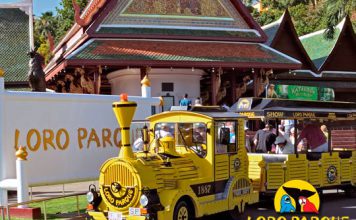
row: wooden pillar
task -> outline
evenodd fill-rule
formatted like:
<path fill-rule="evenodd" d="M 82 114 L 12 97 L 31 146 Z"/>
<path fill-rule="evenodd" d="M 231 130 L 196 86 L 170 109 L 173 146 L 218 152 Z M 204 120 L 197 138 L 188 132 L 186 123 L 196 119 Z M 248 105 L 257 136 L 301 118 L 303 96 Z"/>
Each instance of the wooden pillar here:
<path fill-rule="evenodd" d="M 230 77 L 232 90 L 232 104 L 233 104 L 237 101 L 236 98 L 237 100 L 236 93 L 236 79 L 235 70 Z"/>
<path fill-rule="evenodd" d="M 258 71 L 253 69 L 252 68 L 253 80 L 254 85 L 253 90 L 253 97 L 258 97 L 258 85 L 259 87 L 258 83 L 259 85 Z"/>
<path fill-rule="evenodd" d="M 217 74 L 214 70 L 211 74 L 211 95 L 212 93 L 211 99 L 211 103 L 212 105 L 216 105 L 217 103 L 215 91 L 217 90 L 217 86 L 216 82 Z"/>
<path fill-rule="evenodd" d="M 101 78 L 102 70 L 101 66 L 99 66 L 97 71 L 96 69 L 94 72 L 94 93 L 96 94 L 100 94 L 101 84 Z"/>
<path fill-rule="evenodd" d="M 299 158 L 298 145 L 299 144 L 297 140 L 298 140 L 298 131 L 297 127 L 298 129 L 297 125 L 298 121 L 297 119 L 294 119 L 294 150 L 297 158 Z"/>
<path fill-rule="evenodd" d="M 327 124 L 328 134 L 327 142 L 328 144 L 328 150 L 330 154 L 331 157 L 332 153 L 332 142 L 331 127 L 331 122 L 330 120 L 325 124 Z"/>

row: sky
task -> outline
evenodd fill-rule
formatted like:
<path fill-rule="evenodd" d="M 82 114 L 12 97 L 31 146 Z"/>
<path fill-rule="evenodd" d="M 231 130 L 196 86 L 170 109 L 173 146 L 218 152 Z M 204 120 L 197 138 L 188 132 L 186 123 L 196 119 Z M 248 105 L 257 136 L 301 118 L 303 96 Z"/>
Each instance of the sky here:
<path fill-rule="evenodd" d="M 55 7 L 60 5 L 59 4 L 60 0 L 33 0 L 34 8 L 34 13 L 36 16 L 40 16 L 43 13 L 47 11 L 53 11 L 55 14 Z M 21 0 L 0 0 L 0 4 L 3 3 L 17 3 L 23 1 Z"/>
<path fill-rule="evenodd" d="M 55 7 L 58 7 L 59 5 L 60 0 L 33 0 L 34 6 L 34 13 L 36 16 L 40 16 L 43 12 L 49 11 L 53 11 L 55 14 Z"/>

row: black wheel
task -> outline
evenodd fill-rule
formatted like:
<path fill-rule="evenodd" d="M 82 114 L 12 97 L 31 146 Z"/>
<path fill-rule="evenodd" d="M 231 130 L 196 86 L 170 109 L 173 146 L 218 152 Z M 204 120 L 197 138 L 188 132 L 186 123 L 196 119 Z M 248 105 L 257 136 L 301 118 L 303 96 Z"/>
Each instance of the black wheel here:
<path fill-rule="evenodd" d="M 228 216 L 229 219 L 234 220 L 238 220 L 245 219 L 244 217 L 243 219 L 244 213 L 244 212 L 241 213 L 238 208 L 237 205 L 234 209 L 227 212 Z"/>
<path fill-rule="evenodd" d="M 173 220 L 192 220 L 194 219 L 193 214 L 192 207 L 189 207 L 188 203 L 186 201 L 182 200 L 176 204 L 173 215 Z"/>
<path fill-rule="evenodd" d="M 220 214 L 221 218 L 221 219 L 236 220 L 240 220 L 245 219 L 244 217 L 244 213 L 241 213 L 238 208 L 238 206 L 234 206 L 236 207 L 232 210 L 226 211 Z"/>

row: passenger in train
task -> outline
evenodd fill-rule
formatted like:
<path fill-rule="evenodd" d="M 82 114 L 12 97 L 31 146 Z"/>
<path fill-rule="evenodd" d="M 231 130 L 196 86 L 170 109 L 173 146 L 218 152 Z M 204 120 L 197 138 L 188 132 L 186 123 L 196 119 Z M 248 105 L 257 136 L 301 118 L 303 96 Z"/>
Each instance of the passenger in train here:
<path fill-rule="evenodd" d="M 294 133 L 295 135 L 295 129 L 294 127 L 290 129 L 290 135 L 288 136 L 286 135 L 284 136 L 287 140 L 289 142 L 294 146 L 295 138 Z M 298 143 L 297 148 L 298 152 L 306 152 L 307 150 L 306 142 L 303 139 Z M 299 137 L 300 130 L 296 129 L 298 130 L 298 134 L 297 134 Z"/>
<path fill-rule="evenodd" d="M 289 142 L 282 136 L 278 136 L 275 141 L 276 149 L 275 153 L 278 154 L 293 154 L 294 152 L 294 146 Z"/>
<path fill-rule="evenodd" d="M 167 124 L 163 123 L 162 125 L 161 123 L 161 127 L 160 130 L 156 131 L 156 138 L 172 137 L 174 136 L 170 133 L 169 128 L 169 126 Z"/>
<path fill-rule="evenodd" d="M 311 121 L 307 121 L 304 123 L 304 127 L 299 137 L 298 138 L 298 144 L 302 139 L 306 139 L 311 152 L 327 152 L 328 150 L 328 146 L 326 138 L 324 134 L 321 130 L 319 125 L 316 123 L 312 123 Z"/>
<path fill-rule="evenodd" d="M 252 152 L 253 142 L 252 138 L 248 133 L 249 129 L 246 125 L 244 128 L 245 132 L 245 147 L 247 151 L 248 152 Z"/>
<path fill-rule="evenodd" d="M 266 153 L 270 151 L 271 151 L 273 143 L 275 142 L 276 136 L 272 131 L 273 131 L 273 126 L 269 124 L 266 124 L 264 129 L 262 129 L 258 130 L 254 138 L 254 143 L 256 147 L 256 152 L 259 153 Z"/>
<path fill-rule="evenodd" d="M 204 123 L 199 123 L 195 124 L 193 135 L 193 141 L 197 143 L 206 143 L 206 127 Z"/>
<path fill-rule="evenodd" d="M 283 125 L 285 134 L 290 135 L 291 131 L 290 133 L 291 130 L 294 126 L 294 120 L 290 120 L 286 119 L 285 120 L 281 120 L 281 125 Z"/>
<path fill-rule="evenodd" d="M 326 125 L 321 125 L 320 130 L 321 128 L 321 130 L 324 134 L 327 140 L 328 138 L 328 130 Z"/>

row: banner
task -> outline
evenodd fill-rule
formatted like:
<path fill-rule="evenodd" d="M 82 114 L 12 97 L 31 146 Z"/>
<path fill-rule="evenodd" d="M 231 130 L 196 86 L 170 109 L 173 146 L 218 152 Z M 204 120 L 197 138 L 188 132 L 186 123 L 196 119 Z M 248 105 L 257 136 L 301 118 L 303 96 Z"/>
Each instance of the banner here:
<path fill-rule="evenodd" d="M 296 100 L 322 101 L 334 101 L 335 99 L 335 94 L 333 89 L 331 88 L 315 87 L 308 86 L 290 85 L 270 84 L 268 87 L 266 94 L 267 94 L 267 98 L 278 98 Z"/>

